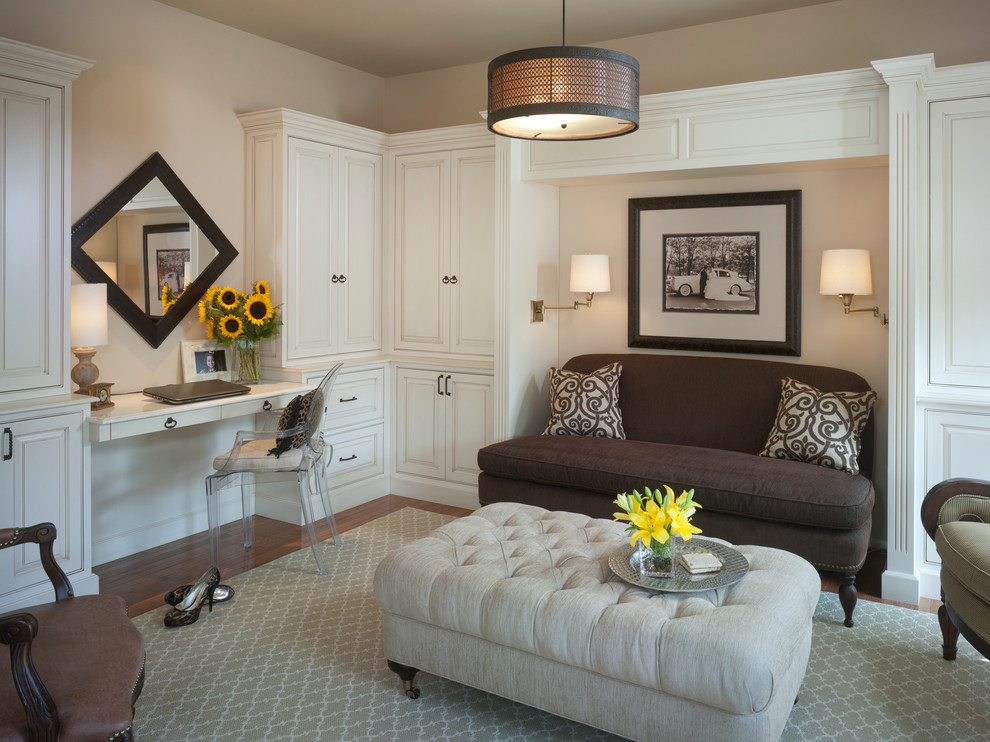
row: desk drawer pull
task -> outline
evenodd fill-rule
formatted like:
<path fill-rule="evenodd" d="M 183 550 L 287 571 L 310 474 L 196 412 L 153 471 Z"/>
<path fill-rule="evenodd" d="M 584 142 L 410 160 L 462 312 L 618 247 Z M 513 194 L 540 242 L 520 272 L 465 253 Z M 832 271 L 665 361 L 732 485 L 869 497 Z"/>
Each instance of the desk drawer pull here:
<path fill-rule="evenodd" d="M 343 462 L 352 460 L 357 459 L 357 455 L 356 454 L 352 454 L 351 456 L 346 458 L 342 458 L 342 457 L 338 459 L 339 462 Z"/>
<path fill-rule="evenodd" d="M 265 411 L 269 411 L 271 410 L 273 406 L 270 400 L 266 400 L 263 404 L 263 410 Z"/>
<path fill-rule="evenodd" d="M 350 402 L 357 401 L 358 397 L 357 396 L 353 396 L 347 399 L 341 398 L 339 400 L 340 403 L 346 403 Z"/>
<path fill-rule="evenodd" d="M 164 429 L 172 429 L 176 427 L 178 423 L 175 419 L 170 416 L 167 419 L 164 424 Z"/>
<path fill-rule="evenodd" d="M 13 444 L 13 436 L 12 429 L 6 426 L 3 430 L 3 436 L 6 440 L 7 447 L 5 452 L 3 455 L 3 461 L 12 460 Z"/>

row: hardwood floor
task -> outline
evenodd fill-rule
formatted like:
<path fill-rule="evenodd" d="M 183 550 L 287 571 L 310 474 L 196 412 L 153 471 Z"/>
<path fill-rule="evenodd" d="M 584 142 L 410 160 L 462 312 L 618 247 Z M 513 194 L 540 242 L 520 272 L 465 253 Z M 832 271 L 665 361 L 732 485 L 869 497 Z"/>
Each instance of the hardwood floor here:
<path fill-rule="evenodd" d="M 210 564 L 208 535 L 206 531 L 95 567 L 92 571 L 99 576 L 101 593 L 119 594 L 128 602 L 131 617 L 163 606 L 163 594 L 178 585 L 195 581 Z M 254 542 L 252 548 L 244 549 L 242 545 L 242 530 L 239 520 L 222 527 L 221 573 L 224 578 L 229 578 L 307 546 L 308 540 L 302 527 L 263 517 L 253 516 Z M 338 530 L 343 533 L 404 507 L 412 507 L 459 517 L 468 514 L 468 510 L 393 495 L 389 495 L 337 514 Z M 885 567 L 886 551 L 878 550 L 870 553 L 855 582 L 861 599 L 900 605 L 880 598 L 881 576 Z M 836 575 L 822 574 L 822 589 L 834 593 L 838 591 L 839 582 Z M 923 599 L 919 609 L 933 613 L 937 611 L 938 601 Z M 320 540 L 329 538 L 329 530 L 324 522 L 318 533 Z"/>

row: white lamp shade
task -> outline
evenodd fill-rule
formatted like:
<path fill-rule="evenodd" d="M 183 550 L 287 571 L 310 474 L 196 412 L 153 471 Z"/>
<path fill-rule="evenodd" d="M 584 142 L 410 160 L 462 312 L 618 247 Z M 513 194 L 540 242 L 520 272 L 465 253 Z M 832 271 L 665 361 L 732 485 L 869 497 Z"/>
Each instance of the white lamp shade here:
<path fill-rule="evenodd" d="M 823 251 L 822 256 L 820 283 L 820 294 L 825 295 L 851 294 L 856 295 L 872 295 L 872 282 L 869 251 L 860 249 L 834 249 Z"/>
<path fill-rule="evenodd" d="M 610 279 L 608 255 L 600 254 L 583 254 L 571 256 L 570 291 L 587 293 L 606 292 L 610 291 Z"/>
<path fill-rule="evenodd" d="M 96 261 L 97 266 L 100 267 L 113 282 L 117 284 L 117 264 L 113 261 Z"/>
<path fill-rule="evenodd" d="M 95 284 L 77 284 L 71 286 L 71 304 L 70 343 L 72 348 L 101 346 L 108 344 L 108 318 L 106 284 L 99 283 Z"/>

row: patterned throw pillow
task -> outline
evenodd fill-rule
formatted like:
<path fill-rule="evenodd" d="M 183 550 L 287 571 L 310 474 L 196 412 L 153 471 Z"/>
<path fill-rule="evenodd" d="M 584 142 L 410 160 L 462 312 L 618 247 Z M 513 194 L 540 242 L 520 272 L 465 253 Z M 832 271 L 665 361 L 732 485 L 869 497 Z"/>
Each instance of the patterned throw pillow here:
<path fill-rule="evenodd" d="M 544 431 L 543 435 L 576 435 L 625 439 L 621 411 L 618 404 L 618 386 L 622 368 L 621 363 L 615 362 L 586 375 L 578 372 L 555 368 L 549 370 L 551 398 L 551 417 Z"/>
<path fill-rule="evenodd" d="M 277 425 L 277 430 L 283 431 L 292 429 L 305 422 L 315 390 L 304 395 L 300 395 L 291 400 L 284 409 Z M 294 448 L 301 447 L 307 439 L 305 430 L 289 438 L 287 437 L 276 439 L 276 446 L 268 451 L 268 455 L 273 455 L 277 458 L 283 453 Z"/>
<path fill-rule="evenodd" d="M 860 437 L 876 400 L 876 391 L 824 393 L 812 386 L 790 378 L 782 380 L 782 391 L 775 424 L 760 455 L 770 457 L 796 460 L 857 474 L 859 470 L 857 460 L 860 450 Z"/>

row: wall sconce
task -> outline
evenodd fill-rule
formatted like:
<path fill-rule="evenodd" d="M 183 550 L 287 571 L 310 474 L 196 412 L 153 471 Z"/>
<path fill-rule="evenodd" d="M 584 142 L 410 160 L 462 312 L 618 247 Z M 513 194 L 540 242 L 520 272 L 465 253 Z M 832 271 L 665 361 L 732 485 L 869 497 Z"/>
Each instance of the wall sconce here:
<path fill-rule="evenodd" d="M 96 284 L 76 284 L 71 286 L 71 296 L 70 345 L 79 362 L 71 369 L 71 379 L 80 387 L 75 392 L 89 394 L 88 388 L 96 382 L 99 376 L 99 368 L 91 361 L 96 352 L 95 347 L 108 344 L 107 284 Z"/>
<path fill-rule="evenodd" d="M 867 308 L 852 308 L 853 295 L 872 295 L 872 281 L 869 251 L 861 249 L 832 249 L 822 251 L 821 271 L 819 292 L 823 295 L 838 295 L 842 302 L 844 314 L 859 312 L 872 312 L 874 317 L 879 317 L 883 326 L 888 324 L 887 313 L 881 314 L 878 306 Z"/>
<path fill-rule="evenodd" d="M 554 309 L 576 309 L 582 305 L 591 307 L 593 298 L 595 292 L 610 292 L 610 279 L 608 255 L 600 254 L 572 255 L 569 291 L 574 292 L 585 292 L 586 302 L 575 301 L 573 306 L 545 306 L 543 300 L 531 300 L 531 322 L 543 322 L 545 310 Z"/>

